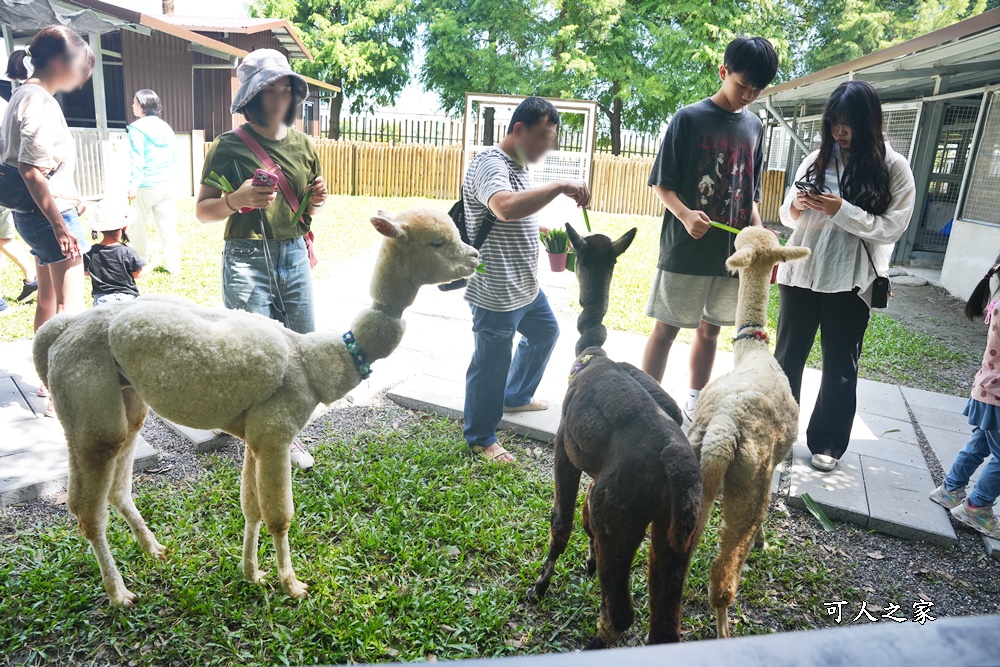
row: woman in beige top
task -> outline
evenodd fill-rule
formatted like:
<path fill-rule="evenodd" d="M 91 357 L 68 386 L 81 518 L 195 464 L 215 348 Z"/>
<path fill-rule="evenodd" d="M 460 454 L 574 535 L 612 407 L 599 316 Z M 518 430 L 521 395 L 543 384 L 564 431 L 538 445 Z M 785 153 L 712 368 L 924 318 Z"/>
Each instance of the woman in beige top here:
<path fill-rule="evenodd" d="M 79 89 L 89 78 L 95 63 L 94 53 L 80 35 L 65 26 L 55 25 L 41 30 L 26 49 L 14 51 L 8 59 L 7 74 L 10 79 L 25 82 L 14 90 L 0 129 L 3 148 L 2 159 L 6 164 L 17 167 L 36 205 L 32 211 L 13 213 L 15 227 L 22 238 L 30 247 L 38 269 L 38 295 L 34 324 L 36 329 L 58 312 L 75 312 L 82 309 L 84 278 L 81 258 L 86 245 L 77 212 L 80 198 L 74 183 L 75 151 L 73 139 L 55 94 Z"/>

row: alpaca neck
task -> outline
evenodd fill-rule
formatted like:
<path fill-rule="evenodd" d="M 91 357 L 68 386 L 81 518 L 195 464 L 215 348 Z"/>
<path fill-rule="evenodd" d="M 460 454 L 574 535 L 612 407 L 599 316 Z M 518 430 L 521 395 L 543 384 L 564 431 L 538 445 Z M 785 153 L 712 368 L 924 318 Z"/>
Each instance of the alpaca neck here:
<path fill-rule="evenodd" d="M 371 361 L 387 357 L 400 343 L 404 328 L 402 317 L 403 311 L 413 303 L 420 288 L 398 271 L 394 272 L 390 267 L 399 266 L 384 251 L 379 257 L 372 280 L 370 291 L 373 301 L 371 307 L 364 309 L 356 316 L 351 328 L 357 341 Z"/>
<path fill-rule="evenodd" d="M 755 265 L 740 271 L 736 321 L 737 339 L 746 334 L 752 334 L 756 331 L 766 332 L 771 266 L 759 266 Z M 734 343 L 734 360 L 737 365 L 746 352 L 762 347 L 767 350 L 768 340 L 752 337 L 738 339 Z"/>
<path fill-rule="evenodd" d="M 608 289 L 610 284 L 610 277 L 603 289 L 588 290 L 582 287 L 580 297 L 582 311 L 578 318 L 577 329 L 580 334 L 575 350 L 577 356 L 590 347 L 602 347 L 607 338 L 607 330 L 603 323 L 603 319 L 607 312 L 609 305 Z"/>

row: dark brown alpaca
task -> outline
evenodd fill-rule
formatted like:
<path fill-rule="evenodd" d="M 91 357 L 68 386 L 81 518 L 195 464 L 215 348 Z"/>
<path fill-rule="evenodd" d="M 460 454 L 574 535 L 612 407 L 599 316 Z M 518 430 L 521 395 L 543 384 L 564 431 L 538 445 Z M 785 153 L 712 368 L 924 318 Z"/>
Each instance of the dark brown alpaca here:
<path fill-rule="evenodd" d="M 673 399 L 651 378 L 633 365 L 611 361 L 602 348 L 608 334 L 602 322 L 608 308 L 610 284 L 616 259 L 629 247 L 637 230 L 632 229 L 615 242 L 600 234 L 582 238 L 568 224 L 566 229 L 577 256 L 577 273 L 583 310 L 577 323 L 580 336 L 554 447 L 555 494 L 548 553 L 539 578 L 528 592 L 529 599 L 541 598 L 549 586 L 557 559 L 564 551 L 571 532 L 582 470 L 593 478 L 583 505 L 583 526 L 590 539 L 586 568 L 598 574 L 602 598 L 597 634 L 586 648 L 614 646 L 635 619 L 628 577 L 636 552 L 652 522 L 649 559 L 650 643 L 676 642 L 680 640 L 681 597 L 692 553 L 701 510 L 702 482 L 698 460 L 680 429 L 682 414 Z"/>

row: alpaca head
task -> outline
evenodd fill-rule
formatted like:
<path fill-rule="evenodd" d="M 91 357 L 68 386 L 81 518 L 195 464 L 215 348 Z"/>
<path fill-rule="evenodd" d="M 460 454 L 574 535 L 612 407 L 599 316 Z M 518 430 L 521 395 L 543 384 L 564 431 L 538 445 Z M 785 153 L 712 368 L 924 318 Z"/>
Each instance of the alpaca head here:
<path fill-rule="evenodd" d="M 380 210 L 370 219 L 374 228 L 385 237 L 383 242 L 375 272 L 374 286 L 380 277 L 393 282 L 416 286 L 446 283 L 471 276 L 479 264 L 479 251 L 461 240 L 459 232 L 451 218 L 445 213 L 421 207 L 417 207 L 395 214 Z"/>
<path fill-rule="evenodd" d="M 582 334 L 577 346 L 577 353 L 592 345 L 602 345 L 607 335 L 601 322 L 608 309 L 610 286 L 614 268 L 618 257 L 626 251 L 634 239 L 637 231 L 634 227 L 615 241 L 604 235 L 596 234 L 583 238 L 570 225 L 566 224 L 566 231 L 576 257 L 576 274 L 580 287 L 579 301 L 583 309 L 577 324 L 578 331 Z"/>
<path fill-rule="evenodd" d="M 738 272 L 742 275 L 750 273 L 770 276 L 772 268 L 776 263 L 801 260 L 809 256 L 810 252 L 808 248 L 796 246 L 787 247 L 781 245 L 776 234 L 764 227 L 750 226 L 740 231 L 735 240 L 735 251 L 726 261 L 727 268 L 734 273 Z"/>

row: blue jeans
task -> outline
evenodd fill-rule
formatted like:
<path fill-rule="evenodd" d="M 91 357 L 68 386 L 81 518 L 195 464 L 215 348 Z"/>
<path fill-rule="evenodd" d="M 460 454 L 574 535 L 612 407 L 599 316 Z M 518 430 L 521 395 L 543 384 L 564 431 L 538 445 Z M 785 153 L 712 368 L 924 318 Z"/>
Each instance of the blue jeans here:
<path fill-rule="evenodd" d="M 264 242 L 259 240 L 233 239 L 226 241 L 223 257 L 222 283 L 224 304 L 226 308 L 257 313 L 283 323 L 290 329 L 299 333 L 308 333 L 315 330 L 311 271 L 305 241 L 301 238 L 267 242 L 273 271 L 269 270 L 264 250 Z"/>
<path fill-rule="evenodd" d="M 982 464 L 984 460 L 992 454 L 992 458 L 986 465 L 973 490 L 968 496 L 969 503 L 976 506 L 992 505 L 1000 494 L 1000 431 L 985 431 L 975 425 L 970 439 L 958 454 L 945 479 L 945 487 L 949 490 L 955 490 L 966 486 L 971 476 Z"/>
<path fill-rule="evenodd" d="M 464 434 L 469 446 L 486 447 L 497 442 L 496 430 L 502 417 L 504 407 L 519 407 L 530 402 L 544 372 L 559 335 L 558 324 L 544 293 L 540 291 L 532 304 L 513 311 L 498 312 L 472 305 L 475 351 L 467 373 L 464 412 Z M 512 362 L 514 332 L 521 333 L 521 338 Z"/>

